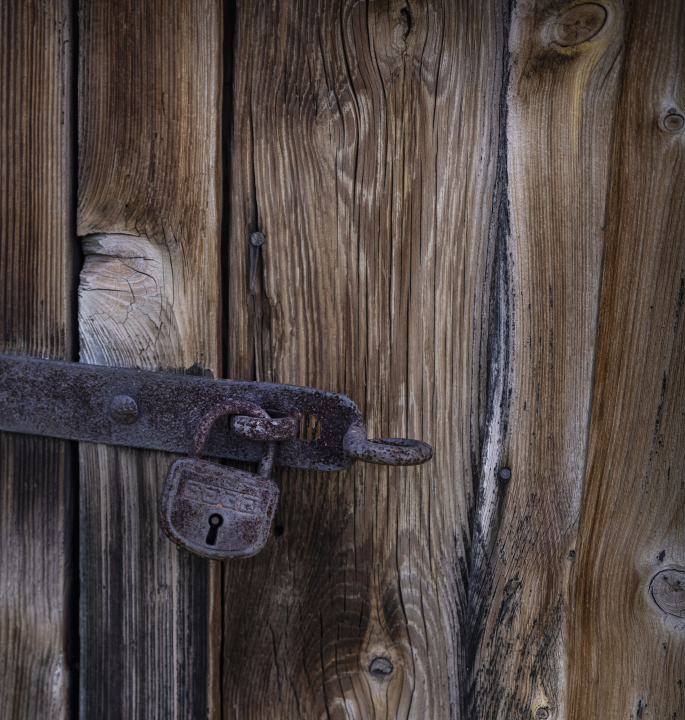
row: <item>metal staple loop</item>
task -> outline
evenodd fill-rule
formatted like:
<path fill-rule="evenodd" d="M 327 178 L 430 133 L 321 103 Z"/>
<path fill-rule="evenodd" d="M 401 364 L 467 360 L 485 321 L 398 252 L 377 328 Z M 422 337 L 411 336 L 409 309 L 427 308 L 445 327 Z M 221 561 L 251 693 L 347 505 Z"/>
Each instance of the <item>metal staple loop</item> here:
<path fill-rule="evenodd" d="M 225 415 L 233 415 L 239 413 L 268 420 L 270 418 L 267 412 L 255 404 L 239 400 L 229 399 L 213 407 L 204 415 L 195 435 L 189 454 L 190 459 L 201 459 L 210 432 L 217 419 Z M 258 475 L 268 477 L 275 462 L 277 449 L 276 442 L 270 441 L 267 446 L 259 464 Z"/>
<path fill-rule="evenodd" d="M 432 457 L 433 451 L 430 445 L 422 441 L 400 438 L 390 438 L 368 439 L 366 430 L 363 426 L 353 425 L 347 432 L 344 438 L 343 445 L 345 451 L 349 457 L 354 459 L 377 464 L 394 465 L 418 465 L 429 461 Z"/>
<path fill-rule="evenodd" d="M 236 415 L 231 418 L 230 428 L 235 434 L 250 440 L 264 442 L 278 442 L 297 438 L 300 423 L 296 417 L 290 416 L 279 418 L 267 418 Z"/>

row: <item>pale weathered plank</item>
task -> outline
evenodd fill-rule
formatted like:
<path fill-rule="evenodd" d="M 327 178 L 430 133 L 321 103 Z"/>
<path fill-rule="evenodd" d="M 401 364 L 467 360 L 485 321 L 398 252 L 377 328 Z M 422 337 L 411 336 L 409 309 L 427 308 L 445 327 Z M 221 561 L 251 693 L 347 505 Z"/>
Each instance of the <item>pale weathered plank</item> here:
<path fill-rule="evenodd" d="M 67 360 L 72 354 L 73 258 L 75 251 L 72 222 L 72 50 L 71 3 L 67 1 L 32 2 L 19 0 L 0 4 L 0 274 L 0 350 Z M 73 447 L 62 441 L 0 433 L 0 717 L 16 720 L 56 720 L 67 717 L 74 657 L 67 636 L 78 629 L 70 625 L 69 604 L 74 602 L 72 529 L 73 525 Z"/>
<path fill-rule="evenodd" d="M 596 4 L 519 0 L 514 9 L 509 40 L 510 60 L 506 136 L 508 218 L 504 216 L 503 282 L 497 299 L 504 327 L 491 366 L 505 368 L 501 387 L 494 387 L 485 447 L 470 588 L 469 622 L 474 658 L 470 663 L 469 718 L 567 718 L 567 652 L 570 580 L 583 493 L 603 246 L 609 153 L 623 34 L 623 7 L 619 0 Z M 497 480 L 500 468 L 511 469 L 508 484 Z"/>
<path fill-rule="evenodd" d="M 80 22 L 78 234 L 83 237 L 85 260 L 79 291 L 79 324 L 82 362 L 218 374 L 220 366 L 220 131 L 222 7 L 218 0 L 122 2 L 103 0 L 81 4 Z M 213 699 L 208 690 L 215 680 L 220 621 L 210 610 L 211 577 L 219 568 L 174 547 L 158 529 L 155 506 L 170 458 L 162 454 L 83 444 L 81 448 L 81 716 L 85 718 L 205 718 Z"/>
<path fill-rule="evenodd" d="M 624 67 L 611 164 L 611 185 L 607 217 L 607 233 L 587 483 L 578 556 L 578 572 L 571 672 L 571 717 L 682 720 L 685 716 L 685 319 L 682 312 L 685 287 L 685 9 L 683 3 L 633 1 L 628 16 Z"/>
<path fill-rule="evenodd" d="M 256 559 L 226 563 L 224 643 L 224 716 L 234 718 L 461 718 L 467 567 L 474 502 L 472 464 L 477 461 L 481 310 L 494 243 L 489 241 L 496 162 L 502 42 L 501 20 L 494 3 L 365 3 L 305 0 L 286 3 L 239 2 L 236 20 L 229 282 L 229 373 L 231 377 L 304 384 L 349 394 L 365 413 L 372 436 L 416 436 L 435 444 L 435 460 L 420 469 L 387 469 L 361 465 L 342 474 L 284 472 L 281 476 L 282 497 L 276 523 L 284 530 Z M 255 293 L 248 293 L 247 240 L 255 228 L 266 235 Z"/>

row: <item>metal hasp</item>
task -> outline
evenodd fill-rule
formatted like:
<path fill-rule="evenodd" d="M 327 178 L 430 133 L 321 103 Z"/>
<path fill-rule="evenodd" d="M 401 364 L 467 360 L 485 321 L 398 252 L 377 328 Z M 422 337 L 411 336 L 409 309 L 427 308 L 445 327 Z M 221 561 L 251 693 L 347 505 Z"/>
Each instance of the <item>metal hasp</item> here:
<path fill-rule="evenodd" d="M 367 440 L 364 421 L 358 407 L 347 396 L 304 387 L 267 383 L 236 381 L 141 370 L 107 367 L 0 354 L 0 430 L 91 442 L 184 453 L 190 452 L 193 437 L 203 418 L 212 407 L 229 400 L 239 400 L 259 406 L 272 416 L 270 420 L 238 416 L 219 418 L 209 436 L 205 451 L 207 456 L 255 462 L 262 457 L 265 442 L 278 441 L 277 464 L 290 467 L 330 471 L 349 468 L 355 460 L 392 465 L 422 464 L 432 458 L 432 447 L 425 442 L 402 439 Z M 296 439 L 300 421 L 294 415 L 317 417 L 321 434 L 314 440 Z"/>

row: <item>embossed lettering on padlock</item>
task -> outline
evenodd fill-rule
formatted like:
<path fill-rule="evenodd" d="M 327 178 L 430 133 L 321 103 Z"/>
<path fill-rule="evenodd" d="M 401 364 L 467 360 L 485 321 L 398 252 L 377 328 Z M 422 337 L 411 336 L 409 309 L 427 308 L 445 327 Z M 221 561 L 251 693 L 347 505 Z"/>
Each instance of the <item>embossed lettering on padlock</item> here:
<path fill-rule="evenodd" d="M 189 457 L 177 460 L 170 467 L 159 503 L 159 520 L 164 531 L 171 541 L 210 560 L 252 556 L 263 548 L 269 536 L 279 496 L 278 486 L 269 478 L 275 457 L 276 443 L 269 443 L 256 474 L 221 465 L 201 459 L 206 440 L 213 424 L 221 415 L 234 414 L 268 418 L 268 414 L 256 405 L 241 401 L 229 400 L 213 408 L 204 417 L 196 434 Z"/>

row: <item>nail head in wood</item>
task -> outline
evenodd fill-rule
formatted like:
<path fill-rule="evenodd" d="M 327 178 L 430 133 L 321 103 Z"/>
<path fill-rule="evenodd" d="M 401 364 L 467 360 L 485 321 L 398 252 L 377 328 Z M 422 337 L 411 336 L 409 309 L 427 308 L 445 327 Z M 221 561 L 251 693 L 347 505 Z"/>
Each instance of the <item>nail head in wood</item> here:
<path fill-rule="evenodd" d="M 251 292 L 254 288 L 257 272 L 257 266 L 261 247 L 265 242 L 265 237 L 261 232 L 257 231 L 250 235 L 249 242 L 249 268 L 248 287 Z"/>
<path fill-rule="evenodd" d="M 505 484 L 508 483 L 511 478 L 511 470 L 508 468 L 501 468 L 499 472 L 499 478 L 501 482 Z"/>
<path fill-rule="evenodd" d="M 250 239 L 250 244 L 254 247 L 261 247 L 265 242 L 265 236 L 260 232 L 258 231 L 251 234 Z"/>

